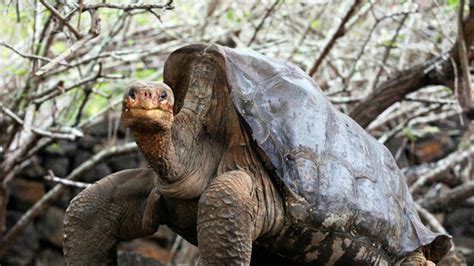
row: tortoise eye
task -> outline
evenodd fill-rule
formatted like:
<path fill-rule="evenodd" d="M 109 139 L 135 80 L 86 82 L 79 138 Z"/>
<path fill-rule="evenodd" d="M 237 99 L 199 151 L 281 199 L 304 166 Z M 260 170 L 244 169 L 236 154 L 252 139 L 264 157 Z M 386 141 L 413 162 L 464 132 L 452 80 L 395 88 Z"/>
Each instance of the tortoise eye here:
<path fill-rule="evenodd" d="M 166 91 L 163 91 L 160 95 L 160 96 L 159 100 L 162 101 L 166 99 L 168 95 Z"/>

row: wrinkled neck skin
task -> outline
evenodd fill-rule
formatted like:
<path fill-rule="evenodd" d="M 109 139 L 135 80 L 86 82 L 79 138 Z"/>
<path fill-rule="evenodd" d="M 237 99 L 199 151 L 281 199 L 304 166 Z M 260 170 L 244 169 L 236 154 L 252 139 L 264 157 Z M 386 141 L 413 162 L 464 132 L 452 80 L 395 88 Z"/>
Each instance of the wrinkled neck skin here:
<path fill-rule="evenodd" d="M 223 146 L 216 142 L 212 142 L 206 131 L 205 125 L 211 99 L 212 89 L 215 79 L 215 70 L 204 64 L 195 64 L 193 74 L 190 79 L 188 91 L 182 108 L 179 114 L 175 116 L 173 125 L 170 130 L 151 130 L 133 131 L 138 145 L 152 167 L 158 175 L 157 184 L 161 194 L 173 198 L 190 199 L 199 197 L 208 184 L 218 165 Z"/>
<path fill-rule="evenodd" d="M 176 152 L 175 143 L 179 142 L 179 140 L 173 140 L 172 130 L 147 131 L 134 131 L 135 138 L 138 145 L 152 167 L 164 183 L 172 183 L 177 181 L 179 177 L 185 175 L 185 166 L 179 162 Z"/>

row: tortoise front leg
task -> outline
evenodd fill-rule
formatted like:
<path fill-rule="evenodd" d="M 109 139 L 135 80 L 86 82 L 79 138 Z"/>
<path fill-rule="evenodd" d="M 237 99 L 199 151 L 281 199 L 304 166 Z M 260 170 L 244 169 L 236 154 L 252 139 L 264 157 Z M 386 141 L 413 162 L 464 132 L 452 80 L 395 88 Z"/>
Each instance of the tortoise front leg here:
<path fill-rule="evenodd" d="M 400 265 L 403 266 L 435 266 L 436 264 L 426 258 L 422 250 L 422 248 L 418 248 L 418 249 L 409 254 L 401 263 Z"/>
<path fill-rule="evenodd" d="M 116 245 L 119 240 L 127 240 L 147 236 L 156 232 L 166 212 L 155 189 L 154 180 L 156 174 L 151 169 L 134 169 L 115 173 L 102 179 L 80 193 L 72 200 L 66 212 L 63 233 L 63 247 L 66 265 L 95 265 L 116 264 Z"/>
<path fill-rule="evenodd" d="M 199 200 L 197 229 L 200 258 L 200 265 L 248 265 L 250 262 L 254 232 L 255 204 L 252 198 L 252 180 L 250 176 L 242 171 L 232 171 L 223 174 L 214 179 L 206 189 Z"/>

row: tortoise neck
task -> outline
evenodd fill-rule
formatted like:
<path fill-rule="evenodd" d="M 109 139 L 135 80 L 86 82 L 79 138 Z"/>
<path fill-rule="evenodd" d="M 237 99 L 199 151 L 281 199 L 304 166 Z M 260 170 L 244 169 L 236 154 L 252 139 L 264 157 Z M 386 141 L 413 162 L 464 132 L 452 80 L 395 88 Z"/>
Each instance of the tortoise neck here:
<path fill-rule="evenodd" d="M 162 180 L 166 183 L 172 183 L 179 179 L 179 177 L 184 175 L 184 167 L 179 161 L 176 151 L 171 130 L 163 130 L 150 132 L 146 131 L 133 131 L 137 143 L 140 149 L 146 158 L 150 165 Z"/>
<path fill-rule="evenodd" d="M 137 144 L 151 166 L 157 174 L 156 183 L 158 189 L 162 195 L 172 198 L 187 199 L 191 199 L 198 198 L 204 190 L 210 181 L 211 175 L 215 170 L 219 157 L 206 139 L 202 139 L 207 135 L 202 133 L 203 128 L 201 119 L 193 113 L 184 111 L 175 117 L 175 122 L 170 130 L 159 130 L 151 131 L 147 130 L 133 131 Z"/>

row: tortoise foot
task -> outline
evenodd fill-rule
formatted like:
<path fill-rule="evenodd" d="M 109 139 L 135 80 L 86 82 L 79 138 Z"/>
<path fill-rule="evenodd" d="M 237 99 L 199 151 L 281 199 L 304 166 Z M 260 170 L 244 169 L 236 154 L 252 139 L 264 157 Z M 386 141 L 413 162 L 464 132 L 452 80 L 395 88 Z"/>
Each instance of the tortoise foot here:
<path fill-rule="evenodd" d="M 402 261 L 400 265 L 403 266 L 433 266 L 437 265 L 435 263 L 431 261 L 426 259 L 425 254 L 424 256 L 423 252 L 419 249 L 409 255 Z"/>

